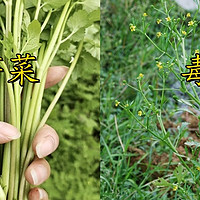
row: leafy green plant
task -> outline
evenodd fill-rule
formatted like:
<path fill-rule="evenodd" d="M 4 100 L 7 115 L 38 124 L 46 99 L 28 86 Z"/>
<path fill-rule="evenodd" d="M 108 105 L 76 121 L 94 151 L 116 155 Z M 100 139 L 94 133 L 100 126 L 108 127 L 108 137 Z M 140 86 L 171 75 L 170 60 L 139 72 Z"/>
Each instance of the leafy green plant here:
<path fill-rule="evenodd" d="M 44 125 L 57 102 L 69 79 L 76 65 L 80 63 L 85 63 L 85 65 L 98 62 L 99 58 L 99 42 L 98 38 L 99 26 L 99 1 L 89 1 L 91 0 L 79 1 L 63 0 L 58 2 L 49 0 L 27 1 L 18 0 L 14 1 L 10 0 L 0 1 L 0 6 L 2 11 L 0 19 L 1 31 L 1 56 L 3 59 L 0 64 L 5 73 L 0 73 L 1 79 L 1 85 L 0 89 L 1 97 L 1 116 L 0 120 L 8 122 L 17 127 L 21 134 L 21 138 L 10 143 L 4 145 L 2 161 L 1 199 L 26 199 L 29 186 L 25 181 L 24 172 L 33 157 L 31 142 L 38 129 Z M 63 59 L 57 64 L 63 63 L 68 66 L 71 66 L 43 117 L 40 119 L 41 106 L 47 70 L 52 62 L 56 63 L 54 57 L 58 52 Z M 33 54 L 38 60 L 32 64 L 36 75 L 34 77 L 40 80 L 40 83 L 31 83 L 26 80 L 23 89 L 18 82 L 12 83 L 6 81 L 12 78 L 10 73 L 12 64 L 10 59 L 15 57 L 18 52 L 23 55 L 27 53 Z"/>

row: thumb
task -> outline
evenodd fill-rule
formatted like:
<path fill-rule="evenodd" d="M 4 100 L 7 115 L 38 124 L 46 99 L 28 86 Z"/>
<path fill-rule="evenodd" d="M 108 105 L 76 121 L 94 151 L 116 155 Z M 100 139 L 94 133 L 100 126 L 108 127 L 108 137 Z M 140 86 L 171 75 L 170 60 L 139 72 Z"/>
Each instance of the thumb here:
<path fill-rule="evenodd" d="M 0 122 L 0 144 L 6 143 L 11 141 L 12 140 L 19 138 L 21 135 L 21 133 L 13 126 L 5 122 Z"/>

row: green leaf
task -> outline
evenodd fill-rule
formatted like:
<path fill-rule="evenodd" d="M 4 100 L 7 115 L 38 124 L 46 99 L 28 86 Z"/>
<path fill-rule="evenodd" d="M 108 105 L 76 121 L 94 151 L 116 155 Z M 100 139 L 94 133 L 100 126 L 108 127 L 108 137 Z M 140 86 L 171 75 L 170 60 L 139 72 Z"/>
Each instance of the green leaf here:
<path fill-rule="evenodd" d="M 196 141 L 188 141 L 184 143 L 186 145 L 191 147 L 193 146 L 197 147 L 200 147 L 200 143 Z"/>
<path fill-rule="evenodd" d="M 169 182 L 162 178 L 158 178 L 160 179 L 154 183 L 156 186 L 160 187 L 164 187 L 173 186 L 173 184 L 169 183 Z"/>
<path fill-rule="evenodd" d="M 28 37 L 26 42 L 22 50 L 22 53 L 28 52 L 26 53 L 32 53 L 36 51 L 40 46 L 39 40 L 40 38 L 41 27 L 39 21 L 37 20 L 35 20 L 31 22 L 28 27 Z"/>
<path fill-rule="evenodd" d="M 85 47 L 84 45 L 86 51 L 92 55 L 93 57 L 98 59 L 99 61 L 100 59 L 100 46 L 99 33 L 99 29 L 100 29 L 99 25 L 93 25 L 91 26 L 86 29 L 85 38 L 85 43 L 86 41 Z"/>
<path fill-rule="evenodd" d="M 100 0 L 86 0 L 82 2 L 83 6 L 83 9 L 89 12 L 93 11 L 94 10 L 95 10 L 100 7 Z"/>
<path fill-rule="evenodd" d="M 57 1 L 53 0 L 44 0 L 44 3 L 50 6 L 50 8 L 56 9 L 61 7 L 66 4 L 69 0 L 61 0 Z"/>
<path fill-rule="evenodd" d="M 27 10 L 24 10 L 23 18 L 23 22 L 22 27 L 23 31 L 27 32 L 27 30 L 31 20 L 30 17 L 30 16 Z"/>
<path fill-rule="evenodd" d="M 11 32 L 9 32 L 8 35 L 8 37 L 4 36 L 4 40 L 0 42 L 4 45 L 3 46 L 4 54 L 6 58 L 8 58 L 9 61 L 12 56 L 13 58 L 13 45 L 14 47 L 13 37 Z"/>
<path fill-rule="evenodd" d="M 84 38 L 85 34 L 85 28 L 80 28 L 77 32 L 73 34 L 73 35 L 70 39 L 74 41 L 74 42 L 78 42 L 82 40 Z"/>
<path fill-rule="evenodd" d="M 75 12 L 73 16 L 69 18 L 68 22 L 67 24 L 71 31 L 71 32 L 75 32 L 74 33 L 78 31 L 81 28 L 88 26 L 90 23 L 89 19 L 88 18 L 88 14 L 87 12 L 83 10 L 78 10 L 80 11 Z"/>
<path fill-rule="evenodd" d="M 89 13 L 88 17 L 91 22 L 95 22 L 100 21 L 100 8 L 98 8 L 98 9 L 93 11 L 90 13 Z"/>
<path fill-rule="evenodd" d="M 178 184 L 182 183 L 181 182 L 187 174 L 187 173 L 186 169 L 185 171 L 182 165 L 178 165 L 180 166 L 176 167 L 175 171 L 174 169 L 174 174 L 177 179 Z"/>
<path fill-rule="evenodd" d="M 36 7 L 37 5 L 37 0 L 24 0 L 25 8 L 27 9 L 32 7 Z"/>

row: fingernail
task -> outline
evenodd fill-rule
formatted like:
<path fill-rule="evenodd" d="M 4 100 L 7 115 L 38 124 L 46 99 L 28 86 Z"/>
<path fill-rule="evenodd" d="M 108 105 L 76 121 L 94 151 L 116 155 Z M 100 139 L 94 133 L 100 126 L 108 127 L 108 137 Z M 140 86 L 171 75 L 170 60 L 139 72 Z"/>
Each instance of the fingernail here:
<path fill-rule="evenodd" d="M 48 155 L 53 152 L 55 144 L 55 142 L 53 138 L 54 137 L 48 136 L 47 138 L 36 145 L 36 153 L 39 158 L 42 158 Z"/>
<path fill-rule="evenodd" d="M 40 188 L 39 190 L 39 194 L 40 200 L 42 200 L 44 197 L 43 192 Z"/>
<path fill-rule="evenodd" d="M 38 180 L 37 174 L 35 170 L 34 169 L 30 169 L 32 170 L 30 171 L 31 175 L 34 185 L 37 185 L 39 181 Z"/>
<path fill-rule="evenodd" d="M 16 139 L 20 137 L 21 135 L 21 133 L 13 126 L 9 124 L 4 122 L 0 122 L 0 135 L 3 137 L 10 139 Z"/>
<path fill-rule="evenodd" d="M 39 185 L 45 180 L 46 176 L 47 172 L 48 173 L 46 168 L 44 167 L 46 166 L 41 165 L 37 165 L 36 167 L 31 169 L 30 172 L 33 182 L 33 185 Z"/>

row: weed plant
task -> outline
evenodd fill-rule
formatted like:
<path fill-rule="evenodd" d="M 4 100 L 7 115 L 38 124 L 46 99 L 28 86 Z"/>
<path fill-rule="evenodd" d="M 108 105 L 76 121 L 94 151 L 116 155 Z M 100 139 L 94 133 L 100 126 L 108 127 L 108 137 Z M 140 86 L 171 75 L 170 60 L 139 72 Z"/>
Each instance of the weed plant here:
<path fill-rule="evenodd" d="M 199 176 L 200 165 L 199 154 L 199 141 L 192 137 L 188 128 L 190 124 L 182 121 L 180 113 L 189 113 L 197 119 L 200 103 L 198 87 L 194 82 L 186 82 L 186 78 L 181 76 L 181 73 L 188 73 L 187 65 L 191 65 L 190 57 L 195 57 L 195 53 L 199 53 L 198 39 L 199 31 L 199 20 L 198 11 L 189 13 L 179 8 L 174 2 L 166 1 L 126 1 L 122 3 L 118 1 L 108 3 L 103 3 L 102 17 L 105 19 L 102 24 L 102 36 L 103 46 L 102 57 L 107 59 L 101 61 L 104 69 L 102 69 L 101 92 L 102 99 L 101 108 L 102 117 L 101 122 L 101 199 L 200 199 Z M 172 122 L 176 127 L 166 126 L 166 121 Z M 198 129 L 195 133 L 198 139 Z M 179 149 L 182 141 L 182 151 Z"/>

